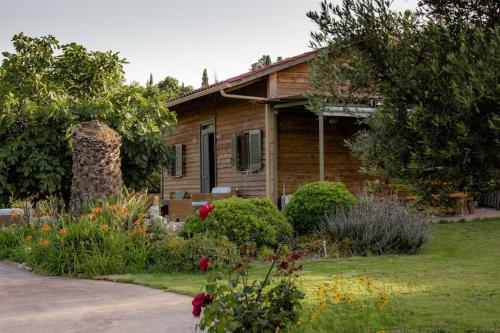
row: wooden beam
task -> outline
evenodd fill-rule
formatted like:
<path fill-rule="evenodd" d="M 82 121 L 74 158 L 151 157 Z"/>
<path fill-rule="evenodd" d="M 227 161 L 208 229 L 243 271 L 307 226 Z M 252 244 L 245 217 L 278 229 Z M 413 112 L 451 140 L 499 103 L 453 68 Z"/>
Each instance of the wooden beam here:
<path fill-rule="evenodd" d="M 322 112 L 320 112 L 319 115 L 319 159 L 320 177 L 320 181 L 324 181 L 325 180 L 324 159 L 324 117 Z"/>
<path fill-rule="evenodd" d="M 267 104 L 265 106 L 265 137 L 266 147 L 265 151 L 266 157 L 266 197 L 270 199 L 276 205 L 278 201 L 278 196 L 277 192 L 278 188 L 278 176 L 277 172 L 278 168 L 277 139 L 277 117 L 271 105 Z"/>

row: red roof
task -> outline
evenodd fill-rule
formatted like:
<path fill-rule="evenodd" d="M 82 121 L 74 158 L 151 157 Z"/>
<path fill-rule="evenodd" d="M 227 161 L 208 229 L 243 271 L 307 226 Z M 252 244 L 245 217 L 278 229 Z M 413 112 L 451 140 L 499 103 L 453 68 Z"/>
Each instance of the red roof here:
<path fill-rule="evenodd" d="M 169 104 L 180 99 L 203 92 L 207 90 L 211 90 L 215 88 L 220 87 L 220 89 L 224 89 L 224 86 L 233 83 L 252 77 L 257 76 L 263 72 L 271 72 L 266 74 L 267 75 L 273 72 L 273 69 L 280 70 L 282 66 L 308 57 L 317 52 L 317 50 L 306 52 L 296 56 L 288 58 L 282 60 L 260 68 L 245 73 L 216 83 L 187 92 L 177 96 L 168 100 Z"/>

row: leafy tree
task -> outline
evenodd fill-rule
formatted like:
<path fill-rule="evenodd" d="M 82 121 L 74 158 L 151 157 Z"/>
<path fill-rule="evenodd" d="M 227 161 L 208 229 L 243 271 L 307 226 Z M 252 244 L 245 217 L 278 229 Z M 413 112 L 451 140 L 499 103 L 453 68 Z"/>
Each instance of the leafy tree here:
<path fill-rule="evenodd" d="M 261 55 L 263 56 L 256 61 L 258 62 L 253 63 L 251 66 L 250 70 L 255 70 L 269 65 L 273 63 L 271 59 L 270 55 Z M 281 56 L 278 56 L 276 62 L 283 60 Z"/>
<path fill-rule="evenodd" d="M 70 134 L 74 124 L 92 119 L 98 119 L 116 130 L 122 136 L 122 168 L 125 184 L 135 189 L 159 187 L 159 170 L 169 162 L 170 151 L 162 142 L 161 131 L 170 129 L 176 122 L 175 115 L 165 107 L 166 96 L 158 88 L 124 84 L 123 60 L 114 52 L 87 51 L 83 46 L 73 43 L 62 45 L 52 36 L 33 38 L 21 33 L 13 37 L 14 53 L 3 52 L 3 60 L 0 67 L 0 203 L 6 203 L 9 196 L 24 197 L 33 194 L 43 195 L 56 194 L 68 198 L 71 181 L 71 145 Z"/>
<path fill-rule="evenodd" d="M 157 88 L 169 98 L 171 98 L 183 93 L 193 90 L 193 86 L 184 86 L 184 83 L 180 84 L 178 80 L 170 76 L 167 76 L 156 85 Z"/>
<path fill-rule="evenodd" d="M 491 1 L 482 0 L 472 9 L 466 5 L 469 1 L 448 1 L 428 0 L 421 3 L 419 11 L 397 12 L 391 9 L 389 2 L 380 0 L 344 0 L 341 6 L 322 1 L 320 12 L 309 12 L 308 16 L 318 25 L 319 31 L 312 33 L 312 47 L 325 47 L 312 67 L 310 108 L 318 112 L 328 104 L 358 103 L 371 97 L 384 96 L 384 104 L 365 122 L 369 129 L 362 132 L 349 144 L 355 155 L 363 159 L 365 172 L 382 174 L 411 183 L 424 195 L 462 190 L 478 195 L 499 184 L 500 144 L 499 72 L 495 69 L 500 68 L 500 32 L 498 24 L 498 11 L 490 11 Z"/>
<path fill-rule="evenodd" d="M 202 78 L 202 82 L 201 86 L 204 87 L 205 87 L 209 85 L 209 82 L 208 75 L 206 67 L 203 71 Z"/>

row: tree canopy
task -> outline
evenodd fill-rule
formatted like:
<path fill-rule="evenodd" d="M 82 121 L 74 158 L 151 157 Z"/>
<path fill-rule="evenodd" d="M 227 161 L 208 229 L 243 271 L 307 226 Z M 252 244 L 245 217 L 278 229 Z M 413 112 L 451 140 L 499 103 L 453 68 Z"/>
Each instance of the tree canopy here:
<path fill-rule="evenodd" d="M 273 63 L 271 58 L 270 55 L 263 55 L 256 62 L 252 64 L 250 70 L 255 70 L 269 65 Z M 276 60 L 276 62 L 281 61 L 282 59 L 281 55 L 280 57 L 279 55 Z"/>
<path fill-rule="evenodd" d="M 340 6 L 323 1 L 319 12 L 309 12 L 308 16 L 318 25 L 318 31 L 312 33 L 312 46 L 323 49 L 312 67 L 310 108 L 318 112 L 328 104 L 349 104 L 376 97 L 383 97 L 384 102 L 365 123 L 369 127 L 350 142 L 351 149 L 364 163 L 364 172 L 386 175 L 412 184 L 424 195 L 461 190 L 478 195 L 498 186 L 500 161 L 500 86 L 499 82 L 500 46 L 499 12 L 493 0 L 470 1 L 428 0 L 421 1 L 419 10 L 400 12 L 391 9 L 390 2 L 382 0 L 344 0 Z"/>
<path fill-rule="evenodd" d="M 123 66 L 126 61 L 113 52 L 90 51 L 75 43 L 62 45 L 52 36 L 33 38 L 21 33 L 13 37 L 14 53 L 4 52 L 0 70 L 0 204 L 6 202 L 11 195 L 19 198 L 34 195 L 44 196 L 52 194 L 68 197 L 71 180 L 71 145 L 70 134 L 74 124 L 92 119 L 98 119 L 117 131 L 122 136 L 122 168 L 125 184 L 133 189 L 158 188 L 160 168 L 168 164 L 170 151 L 162 142 L 162 132 L 170 129 L 176 124 L 176 116 L 165 107 L 166 94 L 155 86 L 143 87 L 136 84 L 125 85 Z"/>

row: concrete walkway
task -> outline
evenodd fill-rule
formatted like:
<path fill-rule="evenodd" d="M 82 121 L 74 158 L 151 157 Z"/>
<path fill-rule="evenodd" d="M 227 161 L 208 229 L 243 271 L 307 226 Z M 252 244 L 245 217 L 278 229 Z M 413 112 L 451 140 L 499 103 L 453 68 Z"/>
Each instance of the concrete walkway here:
<path fill-rule="evenodd" d="M 0 261 L 0 333 L 33 333 L 84 332 L 88 333 L 101 332 L 137 332 L 141 333 L 156 332 L 193 332 L 196 322 L 192 316 L 191 297 L 188 297 L 136 285 L 99 281 L 40 276 Z"/>

